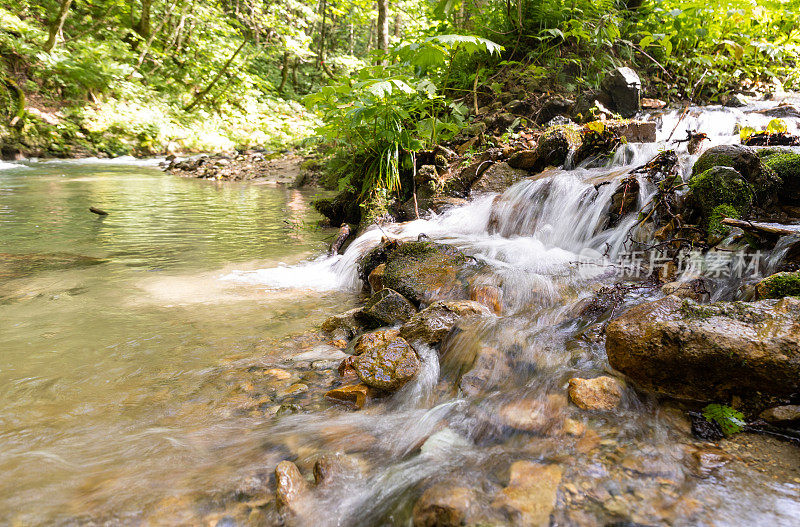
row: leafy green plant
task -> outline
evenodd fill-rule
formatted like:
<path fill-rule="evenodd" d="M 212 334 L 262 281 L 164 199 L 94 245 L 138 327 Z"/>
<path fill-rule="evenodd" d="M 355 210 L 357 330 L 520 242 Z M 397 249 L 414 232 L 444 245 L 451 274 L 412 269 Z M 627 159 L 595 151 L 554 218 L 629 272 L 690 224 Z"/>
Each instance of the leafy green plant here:
<path fill-rule="evenodd" d="M 719 404 L 710 404 L 703 408 L 703 415 L 705 419 L 711 422 L 716 422 L 720 427 L 725 436 L 729 436 L 741 432 L 746 425 L 743 414 L 728 406 Z"/>

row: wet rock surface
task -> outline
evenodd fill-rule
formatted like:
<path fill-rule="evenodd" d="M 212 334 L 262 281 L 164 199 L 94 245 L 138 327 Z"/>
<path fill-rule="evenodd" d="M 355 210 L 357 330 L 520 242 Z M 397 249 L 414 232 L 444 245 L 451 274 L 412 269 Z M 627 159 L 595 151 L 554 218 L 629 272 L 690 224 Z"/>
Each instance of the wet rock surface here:
<path fill-rule="evenodd" d="M 594 410 L 607 411 L 615 409 L 621 402 L 623 388 L 621 382 L 612 377 L 605 376 L 588 379 L 575 378 L 569 379 L 569 387 L 568 391 L 570 399 L 575 405 L 584 410 Z"/>
<path fill-rule="evenodd" d="M 443 297 L 457 297 L 465 295 L 465 287 L 459 279 L 459 273 L 467 262 L 466 256 L 457 249 L 452 246 L 425 241 L 406 242 L 389 254 L 386 264 L 383 281 L 385 287 L 391 288 L 416 304 Z"/>
<path fill-rule="evenodd" d="M 704 400 L 715 400 L 724 394 L 760 392 L 779 395 L 787 395 L 796 392 L 800 386 L 800 299 L 790 298 L 749 303 L 735 302 L 703 305 L 671 296 L 657 301 L 643 304 L 630 309 L 608 324 L 606 348 L 610 364 L 644 389 L 680 398 Z"/>
<path fill-rule="evenodd" d="M 514 524 L 536 527 L 545 527 L 550 525 L 550 515 L 555 507 L 558 487 L 561 482 L 563 472 L 560 466 L 552 465 L 546 465 L 524 461 L 517 461 L 511 465 L 508 485 L 503 490 L 493 504 L 497 507 L 506 509 L 511 515 Z"/>
<path fill-rule="evenodd" d="M 396 324 L 405 322 L 415 314 L 417 310 L 412 303 L 394 290 L 387 288 L 383 288 L 369 299 L 361 312 L 356 315 L 359 320 L 363 321 L 366 327 L 372 329 L 383 326 L 391 326 Z"/>
<path fill-rule="evenodd" d="M 414 505 L 413 514 L 413 527 L 456 527 L 467 524 L 471 508 L 475 499 L 475 492 L 466 487 L 437 484 L 426 490 Z"/>
<path fill-rule="evenodd" d="M 453 329 L 461 319 L 473 319 L 491 315 L 490 311 L 483 305 L 474 301 L 462 300 L 460 301 L 437 301 L 413 316 L 400 328 L 400 335 L 410 342 L 421 342 L 431 345 L 439 344 Z"/>
<path fill-rule="evenodd" d="M 354 370 L 364 384 L 376 388 L 390 391 L 397 390 L 416 375 L 420 363 L 416 353 L 406 340 L 401 337 L 399 330 L 387 330 L 364 334 L 359 338 L 354 349 L 358 357 L 353 363 Z"/>

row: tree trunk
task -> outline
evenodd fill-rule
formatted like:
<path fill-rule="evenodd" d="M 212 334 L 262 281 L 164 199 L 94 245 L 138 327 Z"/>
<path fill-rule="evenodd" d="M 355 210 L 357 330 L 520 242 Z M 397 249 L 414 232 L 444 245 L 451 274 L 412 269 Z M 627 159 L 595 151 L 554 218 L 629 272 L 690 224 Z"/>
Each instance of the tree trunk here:
<path fill-rule="evenodd" d="M 394 27 L 393 35 L 397 38 L 400 38 L 401 34 L 402 22 L 402 14 L 398 11 L 395 16 Z"/>
<path fill-rule="evenodd" d="M 289 69 L 289 52 L 285 51 L 283 55 L 282 64 L 281 77 L 281 81 L 277 91 L 282 94 L 284 90 L 288 77 Z"/>
<path fill-rule="evenodd" d="M 72 0 L 60 0 L 59 11 L 55 18 L 51 23 L 49 29 L 49 35 L 43 49 L 48 53 L 54 49 L 58 36 L 62 31 Z"/>
<path fill-rule="evenodd" d="M 151 31 L 150 18 L 152 0 L 141 0 L 142 5 L 142 9 L 139 21 L 134 25 L 133 29 L 142 37 L 146 39 L 150 37 Z"/>
<path fill-rule="evenodd" d="M 207 87 L 197 94 L 189 105 L 184 108 L 184 111 L 189 111 L 193 108 L 209 93 L 226 71 L 235 58 L 243 48 L 247 42 L 247 40 L 243 40 L 241 44 L 223 66 L 217 74 L 207 86 Z"/>
<path fill-rule="evenodd" d="M 320 7 L 322 12 L 321 31 L 320 41 L 318 55 L 318 62 L 317 66 L 324 69 L 325 53 L 326 33 L 327 27 L 326 23 L 327 5 L 327 0 L 321 0 Z"/>
<path fill-rule="evenodd" d="M 389 47 L 388 0 L 378 0 L 377 40 L 377 46 L 380 51 L 387 54 Z M 386 63 L 383 59 L 379 60 L 379 64 Z"/>

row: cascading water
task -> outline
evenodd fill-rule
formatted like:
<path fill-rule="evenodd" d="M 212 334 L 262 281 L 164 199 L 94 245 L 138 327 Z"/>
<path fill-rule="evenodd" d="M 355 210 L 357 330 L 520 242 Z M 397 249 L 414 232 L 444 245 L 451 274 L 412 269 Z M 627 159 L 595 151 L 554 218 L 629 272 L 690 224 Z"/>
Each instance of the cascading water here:
<path fill-rule="evenodd" d="M 296 266 L 233 273 L 225 278 L 276 288 L 360 289 L 356 268 L 359 258 L 385 236 L 414 241 L 420 235 L 454 245 L 483 264 L 481 279 L 498 286 L 503 293 L 504 313 L 449 337 L 439 355 L 424 347 L 422 373 L 399 392 L 354 414 L 332 408 L 318 414 L 289 416 L 262 429 L 271 445 L 286 445 L 301 462 L 309 452 L 332 451 L 349 452 L 363 464 L 339 485 L 318 490 L 313 506 L 294 519 L 302 525 L 343 525 L 409 524 L 411 507 L 422 483 L 434 481 L 457 488 L 472 487 L 477 517 L 491 524 L 500 524 L 495 499 L 509 464 L 516 459 L 532 459 L 560 467 L 565 483 L 552 518 L 556 525 L 602 525 L 623 519 L 628 524 L 732 525 L 753 524 L 790 525 L 800 514 L 797 484 L 776 484 L 752 470 L 738 467 L 717 478 L 698 475 L 684 437 L 675 428 L 689 428 L 678 413 L 659 406 L 655 401 L 627 390 L 616 414 L 588 415 L 568 405 L 563 394 L 568 378 L 598 376 L 608 368 L 601 341 L 576 313 L 579 303 L 603 285 L 619 282 L 611 266 L 584 273 L 577 264 L 586 252 L 611 259 L 630 248 L 629 239 L 640 221 L 634 211 L 609 228 L 609 208 L 621 177 L 670 145 L 665 140 L 683 138 L 687 129 L 708 133 L 711 145 L 737 142 L 737 125 L 765 126 L 772 118 L 746 110 L 711 108 L 668 113 L 650 117 L 659 121 L 657 144 L 623 146 L 607 167 L 549 171 L 514 185 L 501 195 L 484 195 L 440 215 L 401 224 L 369 228 L 340 256 L 324 257 Z M 510 431 L 497 417 L 515 417 L 519 412 L 538 415 L 534 428 L 525 433 Z M 464 365 L 488 360 L 478 386 L 456 385 Z M 649 201 L 655 188 L 645 177 L 639 177 L 639 209 Z M 678 145 L 685 180 L 695 158 Z M 593 431 L 576 442 L 566 423 Z M 785 244 L 778 245 L 773 261 L 779 259 Z M 790 131 L 797 131 L 797 121 L 791 120 Z M 759 490 L 769 484 L 770 493 Z"/>

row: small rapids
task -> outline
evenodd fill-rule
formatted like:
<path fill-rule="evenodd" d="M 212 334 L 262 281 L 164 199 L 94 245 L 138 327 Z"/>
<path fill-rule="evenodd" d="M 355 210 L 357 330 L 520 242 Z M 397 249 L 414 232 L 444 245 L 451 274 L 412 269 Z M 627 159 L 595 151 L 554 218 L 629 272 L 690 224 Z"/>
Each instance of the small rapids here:
<path fill-rule="evenodd" d="M 646 116 L 658 122 L 658 143 L 623 145 L 606 167 L 548 171 L 515 184 L 503 193 L 476 196 L 467 204 L 416 221 L 366 229 L 340 256 L 324 256 L 301 264 L 227 274 L 224 279 L 272 288 L 359 291 L 358 260 L 385 236 L 414 241 L 421 236 L 455 246 L 484 265 L 481 279 L 502 289 L 503 313 L 449 337 L 439 354 L 428 348 L 418 349 L 423 365 L 419 375 L 399 392 L 353 413 L 334 407 L 316 413 L 291 415 L 258 428 L 269 448 L 284 449 L 301 467 L 321 452 L 347 453 L 359 465 L 336 485 L 319 488 L 295 520 L 302 525 L 329 526 L 411 525 L 412 507 L 422 490 L 434 483 L 458 489 L 469 486 L 477 517 L 487 524 L 506 524 L 496 497 L 508 480 L 508 466 L 521 459 L 557 466 L 562 477 L 551 525 L 793 525 L 800 516 L 800 480 L 782 484 L 743 464 L 709 473 L 698 467 L 684 412 L 627 388 L 620 407 L 613 415 L 584 413 L 567 402 L 565 388 L 570 377 L 593 377 L 609 372 L 600 323 L 577 316 L 583 301 L 600 289 L 621 282 L 612 261 L 631 248 L 631 238 L 653 236 L 639 231 L 637 213 L 630 213 L 613 226 L 607 223 L 613 195 L 622 177 L 664 149 L 677 147 L 685 181 L 697 156 L 688 155 L 684 146 L 666 142 L 685 137 L 687 129 L 708 133 L 711 145 L 738 143 L 738 126 L 765 127 L 771 118 L 751 111 L 762 108 L 730 109 L 691 109 L 683 119 L 678 111 Z M 513 415 L 522 400 L 523 408 L 536 408 L 540 419 L 529 432 L 510 429 L 503 419 Z M 625 300 L 627 306 L 662 294 L 645 283 L 629 288 Z M 484 360 L 476 389 L 459 391 L 458 380 L 466 369 Z M 649 201 L 655 188 L 640 176 L 639 208 Z M 587 256 L 602 257 L 606 264 L 590 268 L 579 264 Z M 774 267 L 787 243 L 780 243 L 767 263 Z M 797 120 L 787 120 L 792 133 L 799 129 Z"/>

